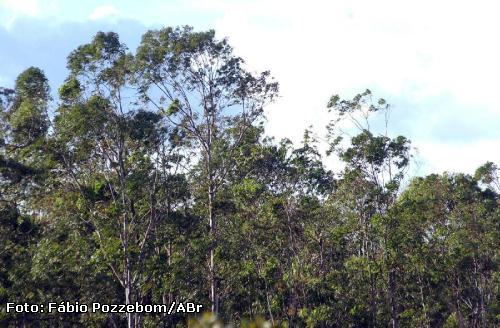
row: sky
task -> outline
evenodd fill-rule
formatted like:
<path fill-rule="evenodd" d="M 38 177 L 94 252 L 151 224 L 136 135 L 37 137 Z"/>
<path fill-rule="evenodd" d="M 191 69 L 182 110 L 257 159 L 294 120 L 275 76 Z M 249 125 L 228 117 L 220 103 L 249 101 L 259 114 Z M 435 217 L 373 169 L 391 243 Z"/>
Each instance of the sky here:
<path fill-rule="evenodd" d="M 55 91 L 67 75 L 65 64 L 67 55 L 78 46 L 89 41 L 97 31 L 116 31 L 132 51 L 136 48 L 144 31 L 165 26 L 190 25 L 197 30 L 215 29 L 218 38 L 227 37 L 238 55 L 245 59 L 248 69 L 255 71 L 269 70 L 280 84 L 280 98 L 266 108 L 266 133 L 279 139 L 286 137 L 299 144 L 305 128 L 312 125 L 319 136 L 325 135 L 325 126 L 332 117 L 325 108 L 330 95 L 338 94 L 343 98 L 350 98 L 368 88 L 376 98 L 385 98 L 391 105 L 390 131 L 393 135 L 402 134 L 411 139 L 416 154 L 412 174 L 421 175 L 446 171 L 470 173 L 486 161 L 500 162 L 500 106 L 497 97 L 500 77 L 499 2 L 480 0 L 473 1 L 337 0 L 322 1 L 266 0 L 122 0 L 118 1 L 0 0 L 0 86 L 11 87 L 18 73 L 31 65 L 44 69 Z"/>

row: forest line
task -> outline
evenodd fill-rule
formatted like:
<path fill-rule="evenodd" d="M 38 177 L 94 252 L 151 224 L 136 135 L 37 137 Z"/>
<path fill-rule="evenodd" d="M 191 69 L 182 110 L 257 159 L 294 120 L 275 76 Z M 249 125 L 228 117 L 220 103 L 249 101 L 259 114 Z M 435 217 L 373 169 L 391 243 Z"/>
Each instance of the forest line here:
<path fill-rule="evenodd" d="M 0 304 L 10 302 L 40 304 L 67 302 L 115 304 L 147 304 L 198 303 L 227 323 L 244 326 L 250 320 L 279 327 L 489 327 L 499 326 L 498 274 L 500 199 L 499 166 L 488 161 L 472 175 L 443 173 L 414 178 L 403 188 L 411 160 L 410 139 L 369 128 L 372 117 L 383 117 L 391 107 L 384 99 L 374 100 L 369 89 L 348 100 L 334 94 L 325 105 L 332 118 L 324 130 L 329 156 L 337 156 L 343 163 L 342 169 L 327 168 L 316 135 L 306 130 L 300 146 L 266 137 L 263 125 L 264 108 L 275 100 L 280 89 L 270 72 L 254 73 L 246 71 L 243 59 L 235 56 L 227 40 L 217 40 L 214 31 L 195 32 L 190 26 L 147 31 L 136 51 L 131 53 L 114 32 L 100 33 L 70 53 L 66 64 L 70 74 L 60 87 L 54 115 L 49 115 L 51 100 L 49 84 L 42 70 L 32 66 L 19 75 L 13 89 L 0 88 Z M 186 314 L 98 313 L 8 313 L 1 307 L 0 324 L 8 327 L 51 326 L 128 327 L 187 326 Z M 348 120 L 354 127 L 356 134 L 348 137 L 339 127 Z"/>

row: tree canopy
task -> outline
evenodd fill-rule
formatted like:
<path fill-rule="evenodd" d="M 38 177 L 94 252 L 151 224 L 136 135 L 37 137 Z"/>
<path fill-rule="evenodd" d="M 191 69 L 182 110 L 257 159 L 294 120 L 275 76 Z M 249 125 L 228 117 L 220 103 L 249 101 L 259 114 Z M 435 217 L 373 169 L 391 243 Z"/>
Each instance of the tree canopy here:
<path fill-rule="evenodd" d="M 138 48 L 131 52 L 115 32 L 101 32 L 69 54 L 67 61 L 68 75 L 54 102 L 44 71 L 33 66 L 20 73 L 13 89 L 0 88 L 0 326 L 7 327 L 83 326 L 88 327 L 218 327 L 224 323 L 247 327 L 493 327 L 500 325 L 499 270 L 500 168 L 488 161 L 472 175 L 444 173 L 410 177 L 407 170 L 412 163 L 411 141 L 407 137 L 372 128 L 373 117 L 388 118 L 389 105 L 384 99 L 374 101 L 369 89 L 348 100 L 334 94 L 325 106 L 332 117 L 321 136 L 306 129 L 301 145 L 265 136 L 263 109 L 277 98 L 279 87 L 270 72 L 251 72 L 225 39 L 216 39 L 214 31 L 197 32 L 188 26 L 146 31 Z M 192 302 L 203 306 L 203 313 L 131 313 L 45 311 L 41 312 L 7 311 L 6 303 L 33 304 L 61 303 L 147 305 Z M 336 157 L 338 165 L 327 165 L 327 156 Z M 352 127 L 348 136 L 341 128 L 347 122 Z"/>

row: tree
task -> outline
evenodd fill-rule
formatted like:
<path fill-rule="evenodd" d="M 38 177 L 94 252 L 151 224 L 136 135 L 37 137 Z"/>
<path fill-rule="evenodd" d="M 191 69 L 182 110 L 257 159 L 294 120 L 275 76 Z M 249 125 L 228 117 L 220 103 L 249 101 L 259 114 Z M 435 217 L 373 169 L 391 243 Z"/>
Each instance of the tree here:
<path fill-rule="evenodd" d="M 29 291 L 34 289 L 36 285 L 30 274 L 33 256 L 35 252 L 35 243 L 40 234 L 41 227 L 36 215 L 36 203 L 41 191 L 40 186 L 45 181 L 46 158 L 44 154 L 46 137 L 48 126 L 47 107 L 50 100 L 48 82 L 43 72 L 39 68 L 31 67 L 19 74 L 16 80 L 14 89 L 0 88 L 0 168 L 0 268 L 0 298 L 4 304 L 7 300 L 25 302 L 37 302 L 39 298 L 35 293 Z M 1 314 L 0 319 L 1 324 L 12 322 L 24 325 L 34 315 L 26 314 Z"/>
<path fill-rule="evenodd" d="M 226 40 L 216 40 L 214 31 L 202 32 L 195 32 L 189 27 L 182 28 L 166 28 L 156 31 L 150 31 L 144 35 L 140 46 L 137 51 L 137 62 L 142 94 L 145 101 L 162 112 L 172 125 L 176 127 L 188 138 L 193 141 L 201 161 L 201 180 L 206 191 L 206 202 L 205 206 L 211 243 L 209 247 L 209 270 L 210 298 L 212 311 L 218 312 L 217 270 L 216 266 L 217 234 L 217 223 L 214 206 L 220 188 L 232 164 L 231 160 L 235 151 L 242 141 L 252 124 L 262 117 L 263 107 L 275 97 L 278 87 L 276 83 L 270 81 L 269 71 L 254 76 L 243 68 L 243 60 L 232 53 L 232 49 Z"/>
<path fill-rule="evenodd" d="M 67 301 L 83 304 L 177 304 L 188 301 L 207 305 L 205 315 L 178 313 L 6 313 L 6 307 L 0 308 L 0 325 L 8 327 L 46 326 L 131 327 L 221 326 L 223 321 L 235 326 L 316 327 L 499 327 L 499 246 L 500 191 L 498 163 L 486 162 L 473 175 L 444 173 L 406 179 L 411 159 L 410 141 L 403 136 L 392 137 L 388 131 L 389 106 L 383 99 L 374 102 L 369 89 L 347 101 L 333 95 L 327 106 L 335 116 L 327 128 L 328 153 L 338 156 L 333 168 L 327 165 L 321 151 L 321 139 L 308 129 L 300 145 L 264 136 L 263 107 L 274 99 L 278 89 L 268 73 L 250 74 L 225 40 L 216 39 L 213 31 L 196 32 L 187 27 L 147 31 L 137 52 L 131 53 L 115 33 L 98 32 L 90 42 L 75 49 L 68 57 L 69 76 L 59 90 L 58 103 L 52 102 L 46 77 L 40 69 L 32 67 L 20 74 L 13 89 L 0 88 L 0 302 L 44 304 Z"/>
<path fill-rule="evenodd" d="M 367 89 L 364 93 L 358 94 L 351 100 L 340 100 L 339 95 L 332 96 L 327 107 L 338 115 L 328 126 L 328 137 L 330 141 L 330 152 L 336 150 L 339 156 L 346 164 L 344 175 L 344 182 L 349 184 L 354 190 L 361 188 L 361 194 L 354 196 L 357 215 L 360 219 L 359 231 L 362 235 L 358 238 L 361 242 L 360 254 L 369 261 L 376 261 L 375 267 L 385 264 L 387 268 L 388 289 L 392 327 L 398 327 L 399 307 L 397 296 L 397 262 L 386 249 L 391 233 L 390 209 L 395 203 L 408 167 L 410 158 L 410 141 L 402 135 L 392 139 L 388 135 L 388 112 L 390 108 L 384 99 L 379 99 L 376 104 L 372 100 L 371 91 Z M 345 148 L 341 146 L 341 138 L 336 129 L 341 120 L 347 117 L 360 132 L 357 136 L 352 137 L 350 145 Z M 376 276 L 377 272 L 368 271 L 370 283 L 371 315 L 371 326 L 377 325 Z M 377 136 L 370 129 L 370 117 L 372 113 L 384 113 L 385 123 L 385 132 Z M 377 221 L 385 222 L 380 234 L 375 231 Z"/>
<path fill-rule="evenodd" d="M 55 180 L 59 189 L 66 189 L 66 194 L 55 193 L 52 197 L 62 197 L 63 201 L 72 204 L 77 215 L 65 214 L 72 220 L 77 219 L 78 225 L 86 227 L 87 237 L 93 239 L 96 248 L 92 257 L 98 264 L 106 265 L 123 290 L 125 304 L 144 302 L 150 297 L 152 273 L 147 267 L 157 267 L 158 256 L 166 249 L 163 231 L 177 205 L 181 206 L 183 201 L 182 178 L 178 176 L 183 159 L 177 150 L 178 142 L 173 141 L 170 127 L 164 123 L 161 115 L 141 108 L 130 92 L 135 88 L 133 67 L 135 58 L 126 49 L 115 33 L 105 33 L 99 32 L 90 43 L 80 46 L 68 56 L 70 75 L 59 91 L 62 103 L 57 112 L 54 127 L 54 155 L 58 163 Z M 143 319 L 142 315 L 127 313 L 127 323 L 129 327 L 139 327 Z"/>
<path fill-rule="evenodd" d="M 414 179 L 401 196 L 395 209 L 400 220 L 393 233 L 392 246 L 400 255 L 400 264 L 405 273 L 401 287 L 406 295 L 414 295 L 418 297 L 404 299 L 403 313 L 407 324 L 431 327 L 437 326 L 484 327 L 496 320 L 488 315 L 495 306 L 494 293 L 494 272 L 496 267 L 498 231 L 498 194 L 480 190 L 476 181 L 469 176 L 461 174 L 454 175 L 444 174 Z"/>

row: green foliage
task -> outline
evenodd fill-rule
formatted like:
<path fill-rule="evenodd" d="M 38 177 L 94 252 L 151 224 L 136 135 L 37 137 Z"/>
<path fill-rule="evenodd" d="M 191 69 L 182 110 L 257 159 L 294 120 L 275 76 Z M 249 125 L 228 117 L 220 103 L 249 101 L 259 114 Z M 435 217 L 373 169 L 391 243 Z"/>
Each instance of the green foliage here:
<path fill-rule="evenodd" d="M 245 71 L 243 59 L 235 56 L 227 40 L 216 40 L 214 31 L 196 32 L 188 26 L 146 32 L 136 53 L 130 53 L 117 34 L 98 32 L 90 42 L 77 48 L 68 57 L 69 76 L 59 90 L 60 101 L 52 116 L 46 115 L 50 105 L 48 82 L 41 70 L 33 67 L 19 74 L 14 90 L 0 88 L 0 302 L 37 303 L 56 302 L 169 304 L 189 301 L 202 304 L 205 312 L 217 301 L 218 314 L 181 314 L 39 313 L 25 314 L 0 312 L 0 326 L 181 327 L 491 327 L 499 326 L 499 247 L 500 189 L 497 164 L 488 161 L 471 176 L 463 174 L 436 174 L 408 179 L 407 171 L 412 159 L 409 139 L 373 129 L 372 118 L 386 118 L 390 107 L 383 98 L 373 103 L 370 89 L 346 101 L 334 95 L 327 106 L 334 117 L 327 127 L 328 155 L 336 155 L 341 164 L 327 169 L 320 138 L 307 129 L 298 148 L 287 139 L 278 142 L 264 136 L 262 110 L 276 95 L 278 87 L 267 72 L 256 74 Z M 347 122 L 353 137 L 346 138 L 341 129 Z"/>
<path fill-rule="evenodd" d="M 50 98 L 48 81 L 43 72 L 39 69 L 34 67 L 30 67 L 19 75 L 16 81 L 14 92 L 15 95 L 11 107 L 7 113 L 7 117 L 9 125 L 10 135 L 12 142 L 18 144 L 19 146 L 26 147 L 35 143 L 39 140 L 44 137 L 48 129 L 49 123 L 47 113 L 47 108 Z"/>

